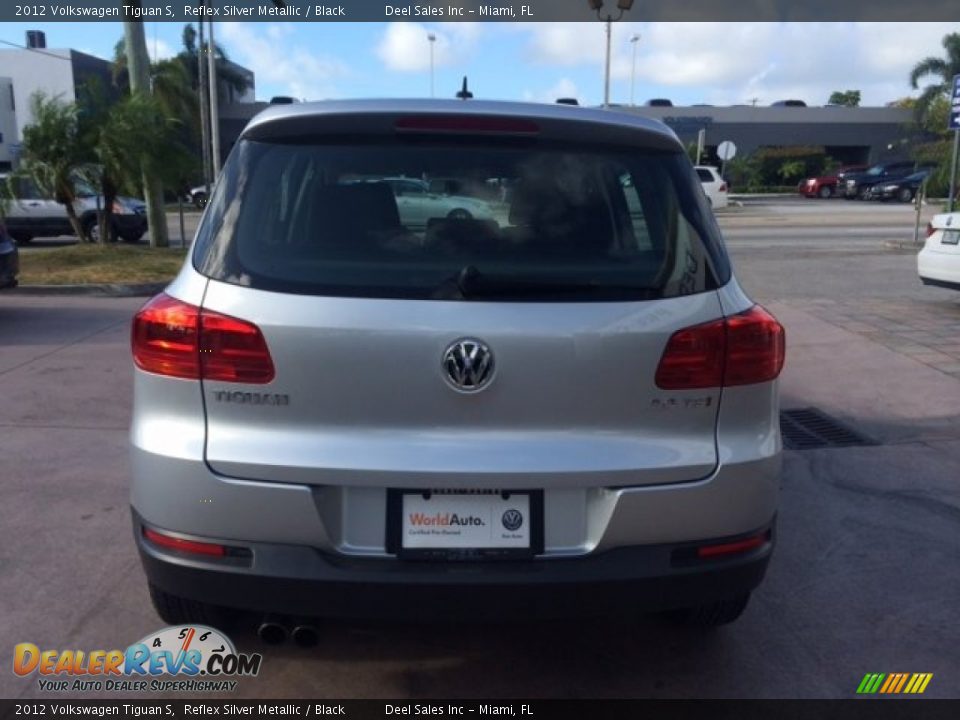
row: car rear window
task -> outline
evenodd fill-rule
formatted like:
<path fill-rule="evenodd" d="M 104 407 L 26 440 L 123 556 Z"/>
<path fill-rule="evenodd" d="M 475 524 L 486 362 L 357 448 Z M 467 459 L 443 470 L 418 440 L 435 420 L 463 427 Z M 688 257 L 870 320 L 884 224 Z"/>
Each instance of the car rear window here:
<path fill-rule="evenodd" d="M 241 141 L 231 154 L 201 225 L 193 260 L 198 271 L 220 281 L 272 291 L 337 296 L 456 300 L 626 300 L 683 295 L 712 289 L 727 281 L 729 270 L 716 225 L 683 153 L 619 147 L 559 144 L 538 140 L 501 140 L 301 138 L 287 141 Z"/>
<path fill-rule="evenodd" d="M 709 169 L 697 168 L 696 171 L 698 175 L 701 182 L 713 182 L 714 178 L 712 174 Z"/>

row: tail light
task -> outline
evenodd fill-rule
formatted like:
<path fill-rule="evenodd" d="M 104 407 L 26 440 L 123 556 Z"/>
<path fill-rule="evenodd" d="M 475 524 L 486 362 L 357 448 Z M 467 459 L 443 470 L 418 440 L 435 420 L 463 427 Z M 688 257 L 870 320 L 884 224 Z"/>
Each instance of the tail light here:
<path fill-rule="evenodd" d="M 136 366 L 148 372 L 171 377 L 257 384 L 270 383 L 275 374 L 271 357 L 263 335 L 256 325 L 180 301 L 165 294 L 160 294 L 148 302 L 134 317 L 132 331 L 132 351 Z"/>
<path fill-rule="evenodd" d="M 719 191 L 720 192 L 727 192 L 728 188 L 727 184 L 724 182 L 720 184 Z"/>
<path fill-rule="evenodd" d="M 761 307 L 755 306 L 749 310 L 734 316 L 681 330 L 673 334 L 668 342 L 660 361 L 655 378 L 658 388 L 674 390 L 755 384 L 775 379 L 781 372 L 785 357 L 785 332 L 779 322 Z"/>
<path fill-rule="evenodd" d="M 935 230 L 934 226 L 933 226 L 932 222 L 928 222 L 926 229 L 926 237 L 928 238 L 934 234 Z"/>

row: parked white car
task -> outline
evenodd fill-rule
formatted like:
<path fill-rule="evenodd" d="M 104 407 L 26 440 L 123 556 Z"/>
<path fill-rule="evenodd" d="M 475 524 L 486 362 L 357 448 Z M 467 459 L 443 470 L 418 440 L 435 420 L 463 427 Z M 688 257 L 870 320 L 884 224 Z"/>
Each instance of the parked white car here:
<path fill-rule="evenodd" d="M 717 168 L 710 166 L 697 166 L 695 168 L 711 207 L 715 209 L 724 208 L 728 206 L 728 189 L 727 185 L 720 175 Z"/>
<path fill-rule="evenodd" d="M 416 178 L 384 178 L 383 182 L 387 183 L 394 192 L 401 220 L 405 225 L 416 228 L 425 227 L 432 218 L 450 218 L 487 220 L 495 218 L 490 204 L 478 198 L 432 192 L 429 183 Z"/>
<path fill-rule="evenodd" d="M 918 255 L 918 274 L 924 284 L 960 290 L 960 211 L 936 215 L 928 226 L 928 235 L 924 247 Z"/>

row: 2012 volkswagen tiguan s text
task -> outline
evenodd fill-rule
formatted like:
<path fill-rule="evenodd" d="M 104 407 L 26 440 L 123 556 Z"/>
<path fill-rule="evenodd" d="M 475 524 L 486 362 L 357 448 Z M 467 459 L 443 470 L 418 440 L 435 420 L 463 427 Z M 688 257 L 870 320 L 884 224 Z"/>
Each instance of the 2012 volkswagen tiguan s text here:
<path fill-rule="evenodd" d="M 741 290 L 685 149 L 668 127 L 636 116 L 576 107 L 468 101 L 354 101 L 274 106 L 250 121 L 231 153 L 203 216 L 190 256 L 176 279 L 137 313 L 131 329 L 136 388 L 131 436 L 134 533 L 157 611 L 170 623 L 211 620 L 226 607 L 283 618 L 462 613 L 666 611 L 692 624 L 717 625 L 735 620 L 763 576 L 772 550 L 779 486 L 778 376 L 784 361 L 784 328 Z"/>

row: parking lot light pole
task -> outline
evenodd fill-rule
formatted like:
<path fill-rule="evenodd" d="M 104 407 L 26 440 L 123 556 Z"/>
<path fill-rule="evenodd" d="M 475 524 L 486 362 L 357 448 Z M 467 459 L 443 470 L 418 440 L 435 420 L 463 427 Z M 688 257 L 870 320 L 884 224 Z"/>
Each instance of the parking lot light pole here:
<path fill-rule="evenodd" d="M 636 71 L 637 49 L 638 42 L 641 38 L 641 34 L 634 34 L 630 39 L 632 46 L 631 84 L 630 101 L 631 106 L 635 106 L 635 81 Z"/>
<path fill-rule="evenodd" d="M 435 98 L 434 68 L 434 50 L 436 39 L 436 35 L 433 33 L 429 33 L 427 37 L 429 42 L 430 52 L 430 98 Z"/>
<path fill-rule="evenodd" d="M 208 55 L 207 55 L 210 109 L 211 147 L 212 175 L 214 183 L 219 175 L 221 166 L 220 155 L 219 108 L 219 82 L 216 63 L 214 32 L 214 20 L 209 21 Z M 209 199 L 209 190 L 207 196 Z"/>
<path fill-rule="evenodd" d="M 598 18 L 606 23 L 606 45 L 603 107 L 609 107 L 610 101 L 610 76 L 612 41 L 612 23 L 621 19 L 624 13 L 632 8 L 634 0 L 617 0 L 618 13 L 615 17 L 611 11 L 604 15 L 600 12 L 604 5 L 603 0 L 588 0 L 589 7 L 596 12 Z"/>

